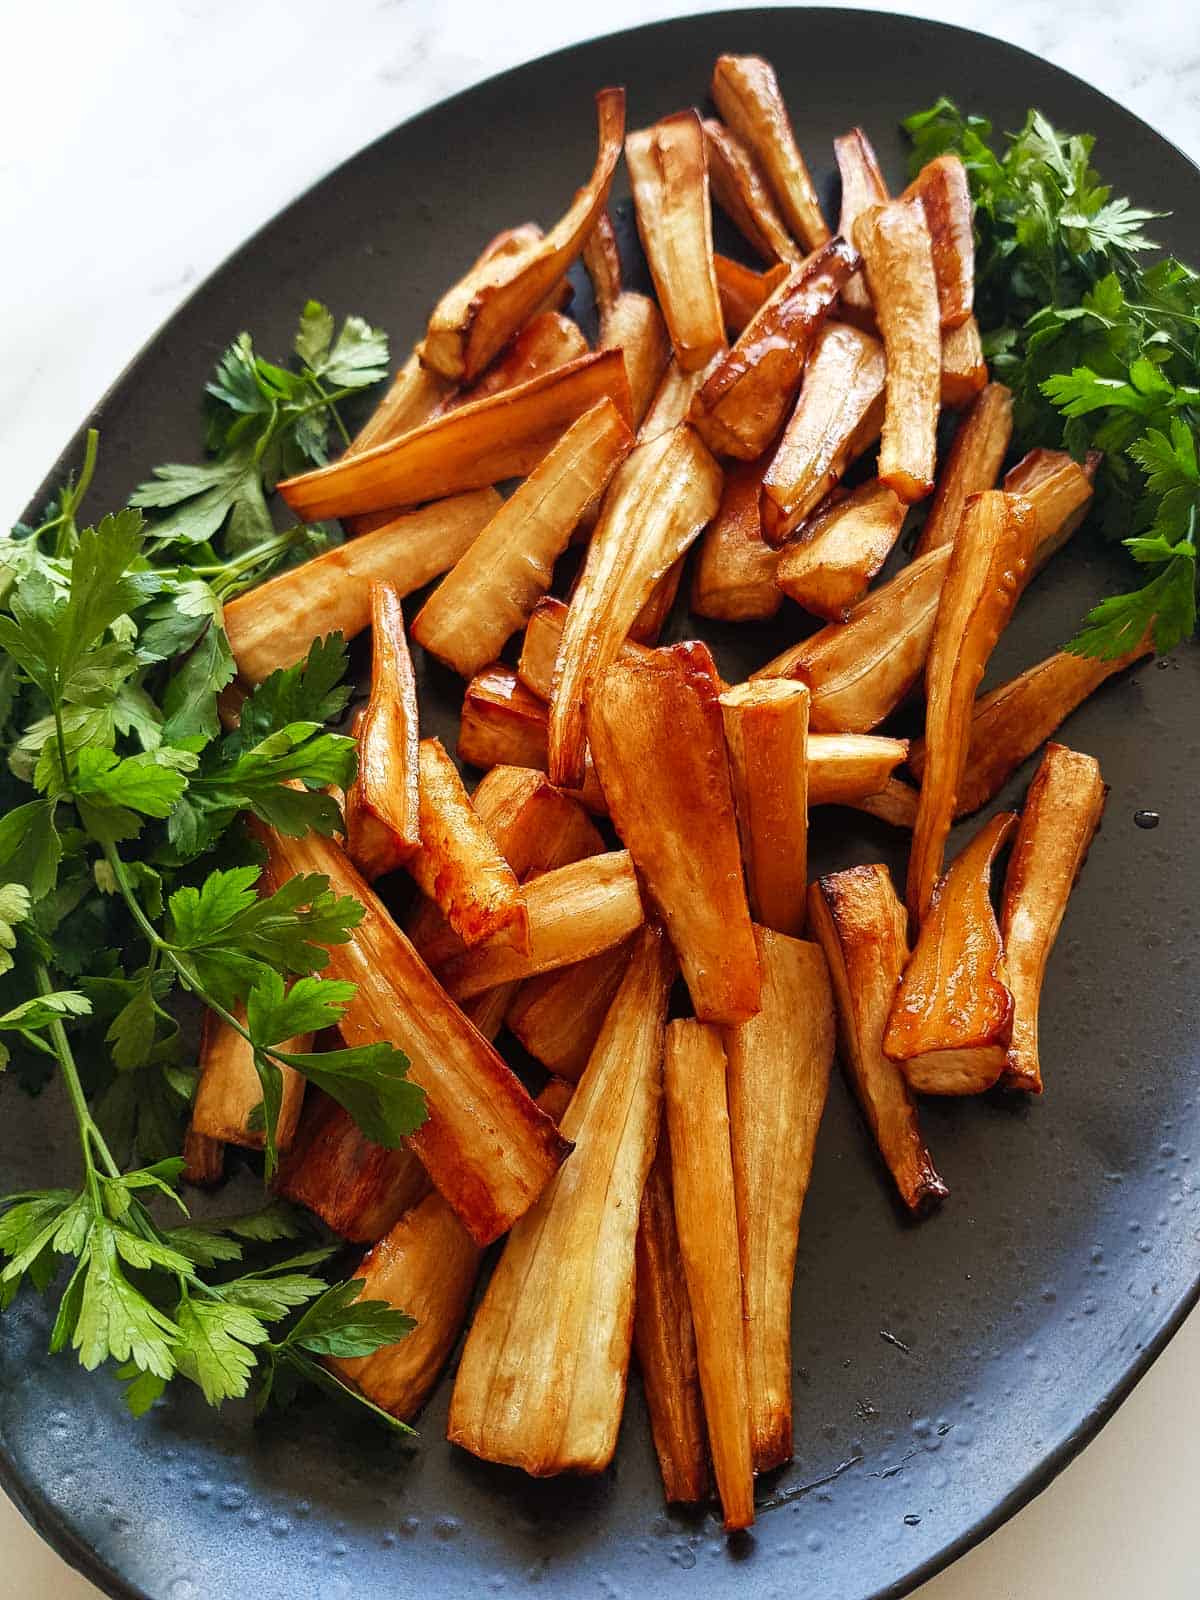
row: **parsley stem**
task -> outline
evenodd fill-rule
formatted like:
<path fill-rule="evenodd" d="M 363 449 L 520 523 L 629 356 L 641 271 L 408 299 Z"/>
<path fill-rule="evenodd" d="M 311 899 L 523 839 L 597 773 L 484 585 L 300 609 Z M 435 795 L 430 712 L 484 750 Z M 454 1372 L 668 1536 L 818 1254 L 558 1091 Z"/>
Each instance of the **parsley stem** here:
<path fill-rule="evenodd" d="M 306 375 L 310 384 L 321 398 L 322 403 L 327 406 L 345 447 L 349 446 L 352 441 L 338 410 L 333 397 L 327 394 L 319 378 L 309 370 Z"/>
<path fill-rule="evenodd" d="M 89 1192 L 98 1211 L 102 1207 L 95 1157 L 99 1157 L 110 1177 L 120 1177 L 120 1171 L 89 1109 L 65 1028 L 61 1020 L 56 1018 L 49 1025 L 47 1029 L 59 1063 L 76 1118 L 85 1165 L 85 1175 Z M 54 987 L 45 963 L 38 960 L 34 965 L 34 976 L 40 993 L 45 995 L 53 992 Z"/>

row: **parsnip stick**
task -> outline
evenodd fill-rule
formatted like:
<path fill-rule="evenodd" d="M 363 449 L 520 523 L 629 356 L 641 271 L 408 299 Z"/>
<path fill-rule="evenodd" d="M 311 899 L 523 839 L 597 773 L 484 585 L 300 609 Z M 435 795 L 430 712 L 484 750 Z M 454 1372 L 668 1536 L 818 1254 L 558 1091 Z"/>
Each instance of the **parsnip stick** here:
<path fill-rule="evenodd" d="M 702 123 L 711 187 L 714 198 L 756 253 L 769 265 L 775 262 L 798 262 L 802 253 L 790 235 L 775 205 L 764 177 L 755 159 L 741 141 L 720 121 L 708 118 Z"/>
<path fill-rule="evenodd" d="M 261 1150 L 265 1143 L 265 1130 L 256 1123 L 255 1114 L 264 1098 L 250 1043 L 214 1012 L 206 1010 L 202 1024 L 199 1051 L 200 1076 L 193 1104 L 191 1124 L 196 1133 L 249 1149 Z M 304 1078 L 288 1066 L 279 1066 L 282 1078 L 280 1103 L 275 1130 L 275 1145 L 282 1152 L 288 1148 L 295 1134 L 305 1090 Z M 284 1053 L 304 1054 L 312 1048 L 312 1036 L 304 1035 L 277 1046 Z"/>
<path fill-rule="evenodd" d="M 773 67 L 761 57 L 721 55 L 714 69 L 710 91 L 723 121 L 754 155 L 766 176 L 789 230 L 807 251 L 814 250 L 830 237 L 813 184 L 798 147 Z"/>
<path fill-rule="evenodd" d="M 572 1082 L 577 1080 L 585 1068 L 603 1021 L 629 960 L 629 947 L 622 944 L 578 963 L 521 982 L 505 1018 L 508 1030 L 547 1070 Z"/>
<path fill-rule="evenodd" d="M 810 612 L 834 622 L 844 621 L 863 596 L 896 544 L 908 509 L 892 489 L 872 479 L 839 499 L 833 498 L 802 526 L 799 536 L 780 551 L 775 580 L 782 591 Z"/>
<path fill-rule="evenodd" d="M 844 135 L 834 139 L 834 149 L 842 185 L 841 206 L 838 231 L 843 238 L 852 239 L 855 221 L 861 213 L 874 206 L 887 202 L 889 195 L 874 149 L 864 131 L 857 126 Z M 869 332 L 875 331 L 876 320 L 864 273 L 858 272 L 842 291 L 842 316 Z"/>
<path fill-rule="evenodd" d="M 664 1068 L 667 1122 L 672 1153 L 675 1218 L 695 1330 L 699 1373 L 716 1482 L 727 1532 L 749 1527 L 754 1520 L 750 1402 L 742 1308 L 742 1284 L 727 1091 L 727 1064 L 720 1031 L 697 1020 L 678 1020 L 667 1027 Z"/>
<path fill-rule="evenodd" d="M 942 329 L 959 328 L 972 314 L 974 286 L 974 254 L 973 207 L 966 170 L 961 159 L 955 154 L 942 154 L 926 164 L 904 193 L 904 199 L 916 199 L 922 205 L 931 239 Z"/>
<path fill-rule="evenodd" d="M 959 426 L 941 473 L 915 553 L 918 557 L 931 549 L 952 543 L 967 499 L 971 495 L 994 487 L 1011 438 L 1012 428 L 1012 393 L 1004 384 L 990 383 L 980 393 Z"/>
<path fill-rule="evenodd" d="M 980 329 L 973 314 L 959 327 L 942 333 L 939 392 L 942 407 L 959 408 L 968 405 L 988 383 L 988 370 L 983 354 Z"/>
<path fill-rule="evenodd" d="M 797 935 L 803 930 L 807 881 L 808 761 L 808 690 L 788 680 L 764 680 L 725 691 L 720 700 L 751 913 L 756 921 L 780 933 Z"/>
<path fill-rule="evenodd" d="M 777 614 L 784 598 L 775 578 L 779 555 L 763 538 L 760 508 L 762 479 L 769 465 L 769 452 L 756 461 L 732 463 L 726 472 L 723 491 L 717 514 L 701 538 L 693 574 L 690 608 L 695 615 L 727 621 L 764 620 Z"/>
<path fill-rule="evenodd" d="M 282 1159 L 273 1185 L 278 1194 L 315 1212 L 336 1233 L 356 1242 L 373 1243 L 384 1236 L 396 1221 L 430 1190 L 429 1178 L 422 1163 L 410 1148 L 388 1149 L 367 1139 L 346 1110 L 326 1095 L 314 1091 L 308 1095 L 295 1139 Z"/>
<path fill-rule="evenodd" d="M 499 764 L 533 768 L 544 773 L 548 765 L 548 737 L 549 713 L 545 702 L 527 690 L 511 668 L 497 666 L 486 670 L 471 681 L 465 694 L 457 749 L 460 759 L 485 770 Z M 585 756 L 583 785 L 577 790 L 567 789 L 563 791 L 581 802 L 592 814 L 607 815 L 607 804 L 598 783 L 589 756 Z"/>
<path fill-rule="evenodd" d="M 352 860 L 369 879 L 379 876 L 414 855 L 421 843 L 418 755 L 419 735 L 416 684 L 407 642 L 400 593 L 392 584 L 376 582 L 371 585 L 372 667 L 370 699 L 358 727 L 359 767 L 347 804 L 347 848 Z"/>
<path fill-rule="evenodd" d="M 767 271 L 760 273 L 715 251 L 714 264 L 723 317 L 727 332 L 736 339 L 762 305 L 789 274 L 788 264 L 781 262 Z"/>
<path fill-rule="evenodd" d="M 827 965 L 820 947 L 758 927 L 756 936 L 763 976 L 762 1011 L 749 1022 L 726 1031 L 729 1113 L 742 1279 L 753 1465 L 756 1472 L 770 1471 L 792 1457 L 792 1285 L 801 1213 L 811 1173 L 815 1142 L 826 1099 L 835 1044 L 836 1017 Z"/>

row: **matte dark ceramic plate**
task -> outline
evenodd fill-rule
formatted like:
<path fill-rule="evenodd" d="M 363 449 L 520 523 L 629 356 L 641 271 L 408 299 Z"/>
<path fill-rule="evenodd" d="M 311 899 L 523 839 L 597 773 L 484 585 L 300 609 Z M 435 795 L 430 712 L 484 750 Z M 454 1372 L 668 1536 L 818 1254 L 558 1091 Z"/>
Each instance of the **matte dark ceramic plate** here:
<path fill-rule="evenodd" d="M 914 1227 L 901 1217 L 841 1080 L 834 1080 L 805 1213 L 796 1282 L 796 1463 L 759 1488 L 763 1509 L 753 1536 L 727 1544 L 712 1517 L 666 1514 L 636 1379 L 614 1468 L 596 1480 L 535 1483 L 451 1450 L 442 1441 L 448 1385 L 435 1394 L 414 1450 L 321 1401 L 257 1428 L 244 1408 L 215 1415 L 185 1393 L 134 1424 L 108 1382 L 44 1354 L 49 1324 L 38 1301 L 23 1299 L 0 1325 L 0 1458 L 6 1484 L 38 1529 L 111 1594 L 176 1599 L 549 1592 L 557 1596 L 809 1595 L 834 1600 L 900 1593 L 950 1560 L 1042 1488 L 1110 1414 L 1196 1300 L 1200 1265 L 1200 1192 L 1195 1181 L 1199 842 L 1190 816 L 1200 772 L 1200 654 L 1188 647 L 1107 686 L 1069 722 L 1068 739 L 1099 757 L 1112 791 L 1106 819 L 1072 904 L 1047 983 L 1043 1045 L 1048 1087 L 1043 1102 L 927 1103 L 926 1136 L 953 1194 L 941 1215 Z M 1200 172 L 1148 128 L 1084 84 L 1006 44 L 935 24 L 861 12 L 776 10 L 715 15 L 644 28 L 568 50 L 469 91 L 398 129 L 321 183 L 253 239 L 175 316 L 97 410 L 104 445 L 92 505 L 117 504 L 152 463 L 196 456 L 200 389 L 221 346 L 249 326 L 268 353 L 284 349 L 298 305 L 310 294 L 383 323 L 404 349 L 429 305 L 492 232 L 530 216 L 553 219 L 592 164 L 592 92 L 609 81 L 628 85 L 631 127 L 700 99 L 719 51 L 762 51 L 777 64 L 803 146 L 824 188 L 831 189 L 831 138 L 854 121 L 867 126 L 893 181 L 904 173 L 898 119 L 942 92 L 1012 128 L 1035 103 L 1064 126 L 1097 133 L 1103 169 L 1118 191 L 1176 214 L 1155 229 L 1181 255 L 1200 260 Z M 1030 590 L 992 668 L 1003 677 L 1052 650 L 1119 569 L 1085 534 Z M 1 1141 L 4 1188 L 74 1177 L 67 1115 L 52 1091 L 39 1105 L 5 1087 Z M 871 820 L 838 810 L 817 828 L 816 869 L 881 858 L 901 867 L 903 840 Z M 733 674 L 766 660 L 800 625 L 793 611 L 778 629 L 702 630 Z M 452 739 L 458 686 L 431 672 L 422 687 L 430 720 Z M 1162 812 L 1157 832 L 1133 826 L 1139 806 Z M 1020 800 L 1026 770 L 1001 799 Z"/>

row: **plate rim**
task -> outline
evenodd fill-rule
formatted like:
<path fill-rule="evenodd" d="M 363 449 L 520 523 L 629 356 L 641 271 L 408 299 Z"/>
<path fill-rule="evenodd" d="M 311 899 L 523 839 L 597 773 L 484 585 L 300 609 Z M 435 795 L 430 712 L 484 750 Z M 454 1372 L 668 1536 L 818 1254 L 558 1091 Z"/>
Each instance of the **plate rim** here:
<path fill-rule="evenodd" d="M 402 131 L 482 90 L 600 43 L 639 38 L 688 24 L 728 22 L 732 27 L 752 27 L 758 19 L 791 13 L 797 16 L 888 21 L 956 37 L 964 44 L 982 39 L 1022 59 L 1032 61 L 1092 94 L 1182 160 L 1200 182 L 1200 162 L 1140 115 L 1079 75 L 1030 49 L 983 30 L 906 12 L 841 6 L 800 4 L 692 11 L 581 38 L 477 80 L 415 112 L 353 150 L 291 196 L 208 271 L 176 307 L 135 350 L 90 407 L 26 504 L 21 517 L 29 517 L 59 480 L 64 465 L 74 460 L 87 430 L 147 352 L 175 327 L 229 265 L 253 249 L 262 235 L 319 187 Z M 900 1600 L 953 1564 L 1033 1501 L 1099 1434 L 1144 1377 L 1200 1301 L 1200 1267 L 1188 1287 L 1100 1402 L 990 1509 L 904 1576 L 864 1596 L 862 1600 Z M 39 1484 L 25 1480 L 0 1432 L 0 1486 L 29 1526 L 72 1568 L 113 1600 L 158 1600 L 151 1593 L 117 1571 L 73 1526 Z"/>

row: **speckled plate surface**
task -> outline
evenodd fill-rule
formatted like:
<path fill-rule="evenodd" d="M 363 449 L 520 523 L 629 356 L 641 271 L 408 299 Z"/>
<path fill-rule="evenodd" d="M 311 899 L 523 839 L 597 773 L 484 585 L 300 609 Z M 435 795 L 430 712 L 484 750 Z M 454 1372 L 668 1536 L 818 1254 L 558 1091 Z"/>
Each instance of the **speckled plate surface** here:
<path fill-rule="evenodd" d="M 900 1216 L 843 1083 L 835 1076 L 805 1213 L 795 1285 L 796 1462 L 760 1486 L 761 1516 L 751 1536 L 727 1544 L 711 1516 L 666 1514 L 636 1378 L 614 1467 L 597 1480 L 534 1482 L 449 1449 L 442 1440 L 449 1385 L 437 1390 L 412 1448 L 320 1400 L 258 1427 L 243 1406 L 215 1415 L 185 1392 L 134 1424 L 107 1380 L 45 1355 L 47 1311 L 25 1298 L 0 1322 L 0 1468 L 6 1487 L 45 1536 L 111 1595 L 197 1600 L 504 1594 L 801 1597 L 841 1600 L 900 1594 L 960 1553 L 1040 1489 L 1107 1418 L 1196 1300 L 1200 1275 L 1200 1199 L 1194 1174 L 1200 994 L 1195 982 L 1200 844 L 1190 815 L 1200 773 L 1200 652 L 1190 647 L 1109 684 L 1069 721 L 1068 740 L 1098 756 L 1113 792 L 1050 969 L 1043 1024 L 1044 1102 L 927 1102 L 925 1133 L 953 1196 L 940 1215 L 916 1227 Z M 632 127 L 701 98 L 719 51 L 760 51 L 775 61 L 813 172 L 832 199 L 832 137 L 854 121 L 866 125 L 893 181 L 904 173 L 898 119 L 943 91 L 1010 128 L 1036 103 L 1061 125 L 1098 134 L 1102 169 L 1118 190 L 1175 215 L 1155 230 L 1180 255 L 1200 260 L 1200 172 L 1156 133 L 1079 81 L 1006 44 L 937 24 L 861 12 L 775 10 L 714 15 L 657 25 L 573 48 L 478 87 L 409 122 L 343 166 L 254 237 L 165 327 L 96 410 L 104 444 L 92 505 L 118 504 L 153 462 L 197 455 L 199 395 L 216 353 L 243 326 L 269 351 L 285 349 L 296 307 L 310 294 L 384 324 L 405 348 L 430 304 L 492 232 L 530 216 L 553 219 L 592 164 L 594 89 L 624 82 Z M 992 664 L 993 681 L 1047 654 L 1121 570 L 1086 534 L 1033 585 Z M 5 1188 L 74 1179 L 69 1115 L 52 1090 L 36 1105 L 7 1084 L 0 1089 L 0 1162 Z M 814 827 L 815 871 L 877 858 L 902 867 L 903 839 L 867 818 L 832 809 Z M 759 664 L 805 627 L 791 608 L 779 625 L 724 629 L 673 618 L 672 632 L 709 637 L 731 677 Z M 452 741 L 459 689 L 446 673 L 426 670 L 422 687 L 426 722 Z M 1162 812 L 1157 832 L 1133 826 L 1141 806 Z M 639 258 L 624 206 L 622 237 L 631 271 Z M 1019 802 L 1028 768 L 996 802 Z M 576 304 L 586 327 L 591 301 L 582 287 Z"/>

